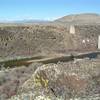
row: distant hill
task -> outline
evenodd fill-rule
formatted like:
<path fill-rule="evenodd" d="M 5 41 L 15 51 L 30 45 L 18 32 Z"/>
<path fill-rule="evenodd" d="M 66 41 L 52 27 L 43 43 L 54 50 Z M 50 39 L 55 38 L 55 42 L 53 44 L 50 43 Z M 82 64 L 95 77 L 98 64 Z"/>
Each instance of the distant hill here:
<path fill-rule="evenodd" d="M 53 21 L 44 20 L 40 20 L 28 19 L 19 20 L 13 21 L 1 21 L 0 24 L 12 24 L 10 23 L 19 24 L 30 24 L 28 23 L 33 24 L 49 24 L 53 23 L 54 24 L 55 22 L 56 25 L 61 24 L 69 24 L 67 25 L 74 24 L 80 24 L 78 25 L 83 24 L 100 24 L 100 15 L 99 14 L 91 13 L 84 13 L 82 14 L 73 14 L 62 17 Z"/>
<path fill-rule="evenodd" d="M 13 23 L 41 23 L 39 24 L 44 23 L 48 23 L 50 21 L 42 20 L 26 20 L 28 19 L 24 20 L 13 21 Z"/>
<path fill-rule="evenodd" d="M 29 24 L 27 23 L 36 24 L 45 24 L 50 22 L 46 20 L 38 20 L 30 19 L 32 20 L 26 19 L 23 20 L 19 20 L 9 21 L 0 21 L 0 24 L 14 24 L 12 23 L 17 24 Z"/>
<path fill-rule="evenodd" d="M 95 24 L 96 24 L 100 23 L 100 15 L 99 14 L 91 13 L 85 13 L 83 14 L 74 14 L 66 16 L 65 16 L 54 21 L 55 22 L 69 24 L 92 24 L 90 23 Z"/>

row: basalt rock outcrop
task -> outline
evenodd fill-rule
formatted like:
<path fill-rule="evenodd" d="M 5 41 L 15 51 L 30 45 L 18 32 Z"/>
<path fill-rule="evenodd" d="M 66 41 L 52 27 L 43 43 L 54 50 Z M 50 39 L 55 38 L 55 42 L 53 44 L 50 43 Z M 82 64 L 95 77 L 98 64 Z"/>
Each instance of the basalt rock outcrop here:
<path fill-rule="evenodd" d="M 30 78 L 19 88 L 18 93 L 15 97 L 14 95 L 11 99 L 8 100 L 18 99 L 19 100 L 21 99 L 24 100 L 26 97 L 27 99 L 28 100 L 32 99 L 37 100 L 41 100 L 39 99 L 43 98 L 43 100 L 75 100 L 73 99 L 82 100 L 96 100 L 100 99 L 100 87 L 99 89 L 100 81 L 100 77 L 99 79 L 100 73 L 100 64 L 99 60 L 90 60 L 84 59 L 86 60 L 81 60 L 76 62 L 72 62 L 64 63 L 60 62 L 56 64 L 51 64 L 43 65 L 38 67 Z"/>

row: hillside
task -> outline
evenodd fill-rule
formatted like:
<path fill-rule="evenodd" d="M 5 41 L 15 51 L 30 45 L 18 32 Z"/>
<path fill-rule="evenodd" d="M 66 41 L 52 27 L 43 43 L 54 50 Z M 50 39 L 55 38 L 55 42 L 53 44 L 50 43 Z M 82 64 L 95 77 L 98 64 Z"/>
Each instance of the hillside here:
<path fill-rule="evenodd" d="M 89 13 L 86 13 L 82 14 L 78 14 L 68 15 L 63 17 L 56 20 L 54 21 L 56 22 L 66 24 L 100 24 L 100 15 L 99 14 Z"/>
<path fill-rule="evenodd" d="M 70 34 L 70 27 L 68 26 L 51 25 L 47 25 L 49 24 L 45 25 L 31 25 L 27 26 L 23 25 L 9 26 L 1 26 L 0 29 L 0 57 L 6 57 L 23 56 L 33 56 L 38 54 L 42 55 L 58 53 L 66 53 L 70 51 L 82 51 L 97 50 L 98 37 L 100 29 L 100 25 L 76 25 L 75 28 L 76 32 L 73 36 L 73 34 Z M 85 43 L 82 42 L 86 41 L 85 42 Z"/>

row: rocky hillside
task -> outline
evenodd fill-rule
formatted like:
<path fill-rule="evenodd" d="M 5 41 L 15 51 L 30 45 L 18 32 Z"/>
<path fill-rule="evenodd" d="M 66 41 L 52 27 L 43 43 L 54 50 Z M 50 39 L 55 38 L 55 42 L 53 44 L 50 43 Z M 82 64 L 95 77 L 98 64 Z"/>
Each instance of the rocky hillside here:
<path fill-rule="evenodd" d="M 8 26 L 0 27 L 0 54 L 1 58 L 3 56 L 7 57 L 5 56 L 22 56 L 42 54 L 46 54 L 54 52 L 58 50 L 64 50 L 65 48 L 65 34 L 66 36 L 69 35 L 64 33 L 68 33 L 67 29 L 64 27 L 44 25 L 33 25 L 31 26 Z"/>
<path fill-rule="evenodd" d="M 77 51 L 98 50 L 97 49 L 98 37 L 100 33 L 100 25 L 75 25 L 75 34 L 71 34 L 70 32 L 70 28 L 69 26 L 61 25 L 61 26 L 53 24 L 51 25 L 46 24 L 48 25 L 33 25 L 25 26 L 27 25 L 5 26 L 0 26 L 0 55 L 1 59 L 3 57 L 23 56 L 31 56 L 39 54 L 42 55 L 58 53 L 67 53 L 67 52 L 76 50 Z"/>

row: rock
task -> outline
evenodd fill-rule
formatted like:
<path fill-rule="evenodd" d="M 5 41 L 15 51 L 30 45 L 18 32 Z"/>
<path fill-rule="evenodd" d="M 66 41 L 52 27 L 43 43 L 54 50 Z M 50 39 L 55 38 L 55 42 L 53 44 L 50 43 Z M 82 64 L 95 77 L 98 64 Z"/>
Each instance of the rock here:
<path fill-rule="evenodd" d="M 65 100 L 69 98 L 76 98 L 87 97 L 92 95 L 99 94 L 99 90 L 96 86 L 97 78 L 94 79 L 96 79 L 94 82 L 93 77 L 94 75 L 98 76 L 100 72 L 99 73 L 100 68 L 97 66 L 100 65 L 100 63 L 99 62 L 95 63 L 96 62 L 89 63 L 91 62 L 90 60 L 88 61 L 83 60 L 83 61 L 75 63 L 75 62 L 66 63 L 50 64 L 44 65 L 38 68 L 29 80 L 27 80 L 22 86 L 20 90 L 19 88 L 19 94 L 23 93 L 27 93 L 27 91 L 31 91 L 33 92 L 35 96 L 42 96 L 40 95 L 50 96 L 48 97 L 52 99 L 50 100 L 53 100 L 53 98 L 57 99 L 55 98 L 64 98 L 60 100 Z M 94 72 L 96 71 L 97 73 Z M 98 73 L 97 71 L 98 69 Z M 95 91 L 97 92 L 94 92 Z"/>
<path fill-rule="evenodd" d="M 38 67 L 42 65 L 43 64 L 37 63 L 39 64 L 36 63 L 35 63 L 31 64 L 31 65 L 27 67 L 23 66 L 17 67 L 16 65 L 16 68 L 9 69 L 4 71 L 4 70 L 0 72 L 0 100 L 4 100 L 11 97 L 12 96 L 16 95 L 19 87 L 21 87 L 24 82 L 29 79 L 34 72 Z"/>

